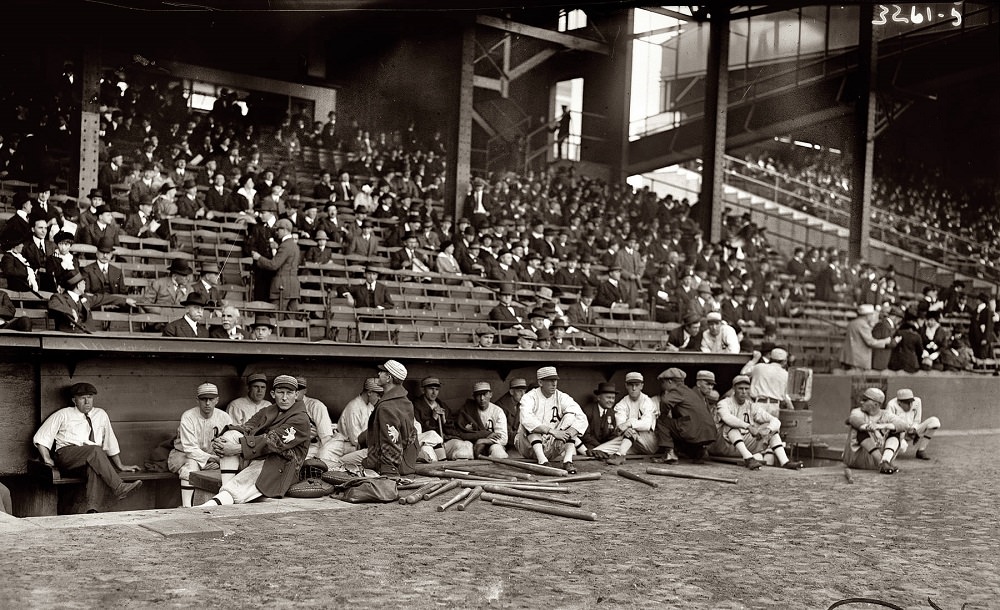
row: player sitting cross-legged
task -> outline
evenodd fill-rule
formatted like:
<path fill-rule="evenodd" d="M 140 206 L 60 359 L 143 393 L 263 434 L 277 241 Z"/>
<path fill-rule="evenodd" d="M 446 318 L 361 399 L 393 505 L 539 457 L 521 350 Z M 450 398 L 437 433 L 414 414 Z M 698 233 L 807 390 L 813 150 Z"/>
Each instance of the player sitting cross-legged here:
<path fill-rule="evenodd" d="M 796 470 L 803 467 L 802 462 L 789 460 L 778 432 L 780 428 L 780 421 L 765 410 L 764 406 L 750 401 L 750 376 L 739 375 L 733 379 L 733 395 L 719 400 L 715 408 L 715 418 L 720 438 L 709 447 L 710 454 L 733 457 L 738 456 L 743 458 L 745 466 L 749 469 L 756 470 L 765 464 L 773 464 L 775 459 L 780 467 Z"/>
<path fill-rule="evenodd" d="M 881 474 L 895 474 L 899 469 L 892 463 L 900 448 L 902 434 L 907 430 L 907 422 L 887 410 L 881 409 L 886 397 L 879 388 L 867 388 L 861 398 L 860 406 L 852 410 L 847 423 L 851 427 L 850 444 L 844 451 L 843 460 L 846 466 L 871 470 L 878 469 Z"/>

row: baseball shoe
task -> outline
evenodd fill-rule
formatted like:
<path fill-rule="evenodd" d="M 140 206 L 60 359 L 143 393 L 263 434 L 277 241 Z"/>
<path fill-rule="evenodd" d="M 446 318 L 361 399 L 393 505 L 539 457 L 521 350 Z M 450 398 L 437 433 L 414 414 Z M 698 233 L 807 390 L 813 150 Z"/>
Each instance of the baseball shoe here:
<path fill-rule="evenodd" d="M 625 456 L 616 454 L 611 456 L 606 460 L 607 464 L 612 465 L 623 465 L 626 461 Z"/>
<path fill-rule="evenodd" d="M 577 474 L 577 470 L 573 462 L 567 461 L 568 462 L 563 462 L 562 467 L 567 473 L 571 475 L 573 474 Z"/>
<path fill-rule="evenodd" d="M 744 459 L 744 464 L 748 469 L 752 470 L 756 470 L 760 469 L 763 465 L 763 463 L 753 457 L 749 457 Z"/>
<path fill-rule="evenodd" d="M 664 452 L 658 456 L 651 457 L 651 462 L 657 463 L 674 464 L 678 462 L 678 458 L 677 455 L 673 449 L 669 449 Z"/>
<path fill-rule="evenodd" d="M 916 453 L 915 457 L 918 459 L 923 460 L 931 460 L 931 457 L 927 455 L 927 453 L 923 450 L 918 450 Z"/>
<path fill-rule="evenodd" d="M 882 474 L 887 474 L 889 475 L 897 473 L 898 469 L 894 467 L 891 463 L 887 462 L 881 462 L 879 468 L 879 472 Z"/>
<path fill-rule="evenodd" d="M 129 494 L 142 485 L 142 479 L 128 483 L 123 482 L 115 489 L 114 493 L 119 500 L 126 498 Z"/>
<path fill-rule="evenodd" d="M 783 468 L 792 470 L 796 470 L 804 468 L 803 462 L 794 460 L 791 460 L 780 466 Z"/>
<path fill-rule="evenodd" d="M 703 464 L 707 462 L 708 456 L 708 452 L 706 447 L 700 447 L 696 455 L 692 458 L 692 463 L 697 464 Z"/>

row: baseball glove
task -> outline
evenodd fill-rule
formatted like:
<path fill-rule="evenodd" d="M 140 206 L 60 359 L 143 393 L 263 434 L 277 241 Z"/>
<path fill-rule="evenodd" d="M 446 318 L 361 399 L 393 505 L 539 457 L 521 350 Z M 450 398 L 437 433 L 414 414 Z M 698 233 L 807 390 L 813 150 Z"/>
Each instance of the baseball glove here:
<path fill-rule="evenodd" d="M 286 496 L 294 498 L 318 498 L 328 495 L 333 492 L 334 486 L 319 479 L 314 479 L 310 478 L 299 482 L 292 485 L 286 494 Z"/>

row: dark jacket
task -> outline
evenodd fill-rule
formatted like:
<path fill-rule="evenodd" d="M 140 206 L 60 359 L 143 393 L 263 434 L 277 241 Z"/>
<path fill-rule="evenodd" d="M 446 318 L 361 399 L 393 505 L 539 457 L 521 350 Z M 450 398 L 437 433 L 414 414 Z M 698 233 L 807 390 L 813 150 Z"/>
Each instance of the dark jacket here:
<path fill-rule="evenodd" d="M 582 409 L 587 417 L 589 424 L 587 429 L 582 438 L 582 440 L 587 449 L 593 449 L 599 445 L 610 440 L 616 436 L 615 431 L 615 424 L 614 411 L 613 407 L 606 410 L 604 417 L 600 417 L 600 409 L 598 404 L 595 402 L 584 406 L 583 405 Z"/>
<path fill-rule="evenodd" d="M 86 281 L 87 290 L 95 294 L 125 294 L 123 273 L 121 269 L 115 265 L 109 264 L 108 271 L 106 277 L 100 270 L 98 264 L 94 262 L 81 269 L 81 273 Z"/>
<path fill-rule="evenodd" d="M 204 338 L 206 334 L 204 329 L 193 330 L 186 320 L 182 317 L 166 324 L 163 329 L 162 336 L 167 337 L 196 338 L 200 337 Z"/>
<path fill-rule="evenodd" d="M 83 333 L 86 329 L 90 330 L 91 312 L 93 308 L 111 305 L 116 306 L 125 304 L 127 298 L 120 295 L 100 294 L 96 295 L 88 293 L 83 295 L 80 303 L 75 302 L 67 293 L 52 295 L 48 302 L 49 315 L 54 321 L 56 331 L 75 333 Z M 74 310 L 77 314 L 75 324 L 73 314 Z"/>
<path fill-rule="evenodd" d="M 256 482 L 257 489 L 266 497 L 281 498 L 291 485 L 297 481 L 300 467 L 309 449 L 310 429 L 309 417 L 302 401 L 297 401 L 284 412 L 272 403 L 259 411 L 242 426 L 227 426 L 227 430 L 237 430 L 245 434 L 240 440 L 243 460 L 264 459 L 263 469 Z"/>
<path fill-rule="evenodd" d="M 467 399 L 461 408 L 454 414 L 450 424 L 449 437 L 474 442 L 479 439 L 489 436 L 493 431 L 482 424 L 478 405 L 474 399 Z"/>
<path fill-rule="evenodd" d="M 402 387 L 394 386 L 384 393 L 369 418 L 366 439 L 368 454 L 363 462 L 363 466 L 385 475 L 398 475 L 414 473 L 419 447 L 415 426 L 413 406 Z"/>
<path fill-rule="evenodd" d="M 710 413 L 701 395 L 697 392 L 682 384 L 675 384 L 673 388 L 661 394 L 661 412 L 657 425 L 658 433 L 661 428 L 665 431 L 670 430 L 675 431 L 680 440 L 691 444 L 700 445 L 711 443 L 716 439 L 717 433 L 713 417 Z M 673 426 L 666 420 L 673 418 Z"/>

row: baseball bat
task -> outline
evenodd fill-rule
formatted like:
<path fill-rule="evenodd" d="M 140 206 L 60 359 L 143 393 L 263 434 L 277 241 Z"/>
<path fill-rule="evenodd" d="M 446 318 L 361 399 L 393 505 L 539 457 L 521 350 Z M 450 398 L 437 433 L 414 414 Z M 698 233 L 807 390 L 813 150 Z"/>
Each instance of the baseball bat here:
<path fill-rule="evenodd" d="M 470 472 L 473 474 L 477 474 L 481 476 L 485 476 L 489 475 L 501 477 L 505 479 L 509 477 L 514 477 L 520 480 L 527 481 L 533 481 L 537 479 L 531 473 L 518 471 L 512 472 L 502 472 L 498 470 L 488 469 L 477 469 Z"/>
<path fill-rule="evenodd" d="M 410 490 L 414 490 L 419 488 L 431 481 L 426 480 L 422 480 L 412 481 L 408 483 L 398 485 L 397 490 L 401 491 Z"/>
<path fill-rule="evenodd" d="M 434 490 L 444 482 L 440 481 L 432 481 L 425 484 L 409 495 L 404 498 L 399 499 L 399 504 L 413 504 L 421 500 L 424 494 Z"/>
<path fill-rule="evenodd" d="M 853 484 L 854 482 L 853 475 L 851 469 L 847 467 L 844 467 L 843 472 L 844 470 L 844 475 L 846 479 L 849 484 Z"/>
<path fill-rule="evenodd" d="M 538 504 L 531 502 L 493 496 L 484 492 L 485 493 L 481 496 L 484 501 L 488 500 L 495 506 L 499 506 L 515 508 L 536 512 L 552 515 L 590 521 L 596 521 L 597 517 L 595 513 L 571 508 Z"/>
<path fill-rule="evenodd" d="M 463 511 L 473 502 L 480 498 L 480 497 L 483 492 L 483 487 L 478 486 L 472 489 L 470 494 L 457 506 L 457 510 Z"/>
<path fill-rule="evenodd" d="M 459 481 L 450 481 L 430 492 L 423 495 L 423 500 L 429 500 L 433 498 L 446 492 L 459 487 Z"/>
<path fill-rule="evenodd" d="M 733 484 L 737 484 L 738 479 L 732 479 L 685 473 L 674 471 L 669 469 L 653 467 L 647 467 L 646 473 L 656 475 L 688 479 L 712 481 Z"/>
<path fill-rule="evenodd" d="M 577 507 L 582 506 L 582 501 L 573 499 L 555 497 L 536 491 L 524 491 L 502 486 L 485 485 L 484 490 L 492 494 L 509 496 L 534 500 L 540 500 Z"/>
<path fill-rule="evenodd" d="M 602 473 L 598 472 L 593 473 L 587 473 L 574 475 L 570 475 L 559 478 L 558 481 L 552 481 L 548 483 L 552 484 L 560 483 L 580 482 L 598 480 L 602 479 Z"/>
<path fill-rule="evenodd" d="M 463 489 L 458 493 L 443 504 L 438 506 L 437 509 L 438 512 L 442 512 L 446 510 L 453 505 L 467 498 L 473 491 L 469 489 Z"/>
<path fill-rule="evenodd" d="M 517 477 L 507 474 L 500 474 L 474 470 L 470 471 L 444 469 L 445 476 L 464 475 L 487 479 L 495 479 L 505 481 L 509 481 Z"/>
<path fill-rule="evenodd" d="M 640 482 L 655 488 L 659 487 L 658 483 L 636 474 L 630 472 L 623 469 L 618 469 L 617 474 L 622 477 L 628 479 Z"/>
<path fill-rule="evenodd" d="M 509 466 L 537 474 L 548 476 L 567 477 L 566 471 L 558 468 L 514 460 L 507 458 L 484 457 L 488 460 L 492 462 Z"/>
<path fill-rule="evenodd" d="M 447 478 L 469 480 L 493 480 L 497 481 L 502 480 L 493 476 L 489 477 L 481 476 L 477 474 L 468 473 L 464 473 L 460 471 L 440 470 L 435 470 L 428 473 L 431 476 L 435 476 L 443 478 Z M 516 482 L 518 479 L 511 477 L 505 477 L 502 481 Z"/>
<path fill-rule="evenodd" d="M 490 485 L 496 485 L 506 487 L 517 488 L 527 490 L 541 490 L 562 492 L 569 493 L 569 488 L 564 488 L 555 483 L 546 483 L 540 482 L 536 483 L 520 482 L 516 483 L 512 482 L 505 482 L 490 480 L 461 480 L 460 485 L 464 488 L 473 488 L 477 486 Z"/>

